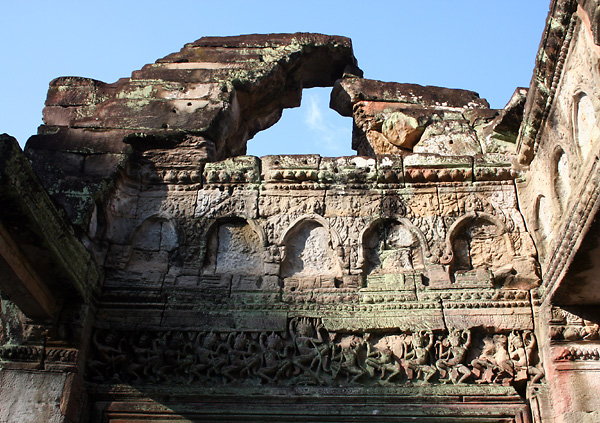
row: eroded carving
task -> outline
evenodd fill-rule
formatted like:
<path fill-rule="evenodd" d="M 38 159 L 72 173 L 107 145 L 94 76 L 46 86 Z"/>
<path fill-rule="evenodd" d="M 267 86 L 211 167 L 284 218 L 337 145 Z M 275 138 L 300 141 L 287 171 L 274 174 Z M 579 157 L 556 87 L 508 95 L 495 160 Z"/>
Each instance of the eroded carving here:
<path fill-rule="evenodd" d="M 471 345 L 471 330 L 464 330 L 460 331 L 455 329 L 451 331 L 447 339 L 441 342 L 440 347 L 439 358 L 436 362 L 435 365 L 440 373 L 442 383 L 450 381 L 456 384 L 464 382 L 472 373 L 470 369 L 464 364 L 466 360 L 468 350 Z"/>
<path fill-rule="evenodd" d="M 202 272 L 206 274 L 230 274 L 263 275 L 263 243 L 254 228 L 244 220 L 236 219 L 229 221 L 219 222 L 214 225 L 209 232 L 206 252 Z"/>
<path fill-rule="evenodd" d="M 594 130 L 596 126 L 596 109 L 591 98 L 585 93 L 581 93 L 576 96 L 574 104 L 574 137 L 577 143 L 583 161 L 588 157 L 597 134 Z"/>
<path fill-rule="evenodd" d="M 284 280 L 284 287 L 291 290 L 304 290 L 316 288 L 335 288 L 342 275 L 342 269 L 338 257 L 342 255 L 343 251 L 339 245 L 339 237 L 332 235 L 332 230 L 325 226 L 322 218 L 305 218 L 299 220 L 291 226 L 283 238 L 284 252 L 281 267 L 281 276 Z"/>
<path fill-rule="evenodd" d="M 416 269 L 423 269 L 423 255 L 421 249 L 420 241 L 413 233 L 406 224 L 392 220 L 383 220 L 374 225 L 368 232 L 363 235 L 364 248 L 364 268 L 366 275 L 389 274 L 406 272 L 410 272 Z"/>
<path fill-rule="evenodd" d="M 285 332 L 218 332 L 191 332 L 169 331 L 140 333 L 96 330 L 93 339 L 93 354 L 87 365 L 89 378 L 100 383 L 168 383 L 188 384 L 208 381 L 219 384 L 249 383 L 287 385 L 382 385 L 448 383 L 511 384 L 525 381 L 536 383 L 544 376 L 539 366 L 535 337 L 531 331 L 492 334 L 468 329 L 445 332 L 426 330 L 411 332 L 374 333 L 370 332 L 335 332 L 326 330 L 320 319 L 297 317 L 291 319 Z"/>
<path fill-rule="evenodd" d="M 359 76 L 348 39 L 304 34 L 202 39 L 112 85 L 81 78 L 59 78 L 51 84 L 43 125 L 29 144 L 30 157 L 45 184 L 83 232 L 105 278 L 98 294 L 97 327 L 92 336 L 87 381 L 97 383 L 225 385 L 241 391 L 248 385 L 351 387 L 472 383 L 470 398 L 479 392 L 515 392 L 495 386 L 480 390 L 477 385 L 516 386 L 525 399 L 525 386 L 543 380 L 533 327 L 545 329 L 536 312 L 565 269 L 580 242 L 575 235 L 588 227 L 584 221 L 595 213 L 598 181 L 593 161 L 598 134 L 596 98 L 597 49 L 587 48 L 584 9 L 592 3 L 554 1 L 530 94 L 520 88 L 504 110 L 492 110 L 475 92 L 366 80 Z M 362 156 L 327 158 L 316 155 L 252 157 L 243 155 L 248 138 L 279 120 L 282 108 L 298 105 L 302 88 L 335 83 L 331 107 L 354 119 L 353 146 Z M 2 315 L 0 358 L 5 363 L 33 366 L 76 363 L 77 351 L 65 341 L 26 342 L 22 323 Z M 550 342 L 540 342 L 554 361 L 598 360 L 598 323 L 566 315 L 549 323 Z M 535 291 L 539 280 L 537 250 L 545 257 L 545 290 Z M 538 204 L 526 205 L 529 190 Z M 536 246 L 526 230 L 537 230 Z M 526 227 L 521 211 L 535 223 Z M 431 392 L 457 391 L 437 386 Z M 568 47 L 574 35 L 583 41 Z"/>

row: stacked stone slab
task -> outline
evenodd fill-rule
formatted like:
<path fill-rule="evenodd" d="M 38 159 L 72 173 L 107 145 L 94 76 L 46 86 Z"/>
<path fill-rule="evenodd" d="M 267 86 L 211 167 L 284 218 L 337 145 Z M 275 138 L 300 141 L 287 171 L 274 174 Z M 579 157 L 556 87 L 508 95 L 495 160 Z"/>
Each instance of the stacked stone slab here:
<path fill-rule="evenodd" d="M 344 116 L 352 116 L 354 121 L 352 146 L 361 155 L 387 154 L 403 155 L 408 152 L 433 153 L 445 156 L 474 156 L 493 153 L 509 153 L 514 150 L 526 93 L 526 89 L 518 89 L 504 110 L 490 110 L 488 103 L 474 92 L 463 90 L 395 83 L 347 77 L 337 82 L 332 93 L 331 107 Z"/>
<path fill-rule="evenodd" d="M 150 149 L 160 156 L 166 167 L 194 170 L 202 163 L 244 154 L 247 140 L 259 131 L 269 127 L 278 121 L 284 108 L 299 106 L 302 88 L 330 86 L 346 71 L 360 74 L 353 56 L 349 38 L 298 33 L 242 36 L 222 38 L 206 37 L 185 46 L 180 52 L 172 54 L 112 84 L 81 77 L 61 77 L 51 82 L 44 110 L 44 123 L 37 134 L 28 141 L 27 151 L 46 186 L 65 207 L 75 224 L 85 225 L 92 214 L 95 200 L 104 196 L 118 169 L 122 168 L 133 144 Z"/>

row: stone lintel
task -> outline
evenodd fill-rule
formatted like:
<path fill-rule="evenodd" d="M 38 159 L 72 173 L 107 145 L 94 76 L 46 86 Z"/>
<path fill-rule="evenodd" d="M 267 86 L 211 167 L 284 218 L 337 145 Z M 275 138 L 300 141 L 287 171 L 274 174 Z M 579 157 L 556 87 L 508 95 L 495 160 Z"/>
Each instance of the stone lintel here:
<path fill-rule="evenodd" d="M 511 386 L 420 386 L 360 388 L 335 388 L 295 387 L 293 395 L 287 390 L 261 386 L 259 390 L 247 385 L 242 392 L 238 389 L 211 387 L 210 392 L 202 391 L 201 395 L 192 389 L 174 391 L 170 386 L 168 392 L 164 389 L 139 391 L 122 385 L 100 386 L 91 394 L 106 418 L 117 417 L 135 420 L 139 418 L 174 419 L 183 418 L 195 421 L 231 421 L 231 410 L 236 410 L 236 415 L 243 420 L 262 421 L 296 421 L 300 416 L 307 421 L 331 421 L 333 407 L 336 417 L 347 421 L 366 422 L 394 420 L 398 421 L 422 419 L 438 422 L 446 421 L 481 422 L 483 416 L 490 421 L 504 421 L 509 416 L 517 422 L 529 421 L 528 407 Z M 164 405 L 166 396 L 172 401 L 174 397 L 183 406 L 175 410 Z"/>

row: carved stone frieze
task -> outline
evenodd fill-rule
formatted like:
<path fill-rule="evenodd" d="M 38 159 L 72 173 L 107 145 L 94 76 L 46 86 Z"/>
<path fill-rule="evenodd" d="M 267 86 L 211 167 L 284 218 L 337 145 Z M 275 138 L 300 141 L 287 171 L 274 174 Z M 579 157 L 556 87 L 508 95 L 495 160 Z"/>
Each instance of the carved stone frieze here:
<path fill-rule="evenodd" d="M 237 247 L 246 260 L 252 258 L 256 276 L 271 275 L 280 277 L 279 286 L 283 288 L 295 286 L 302 290 L 310 288 L 373 288 L 396 273 L 398 281 L 404 280 L 402 274 L 419 273 L 427 278 L 426 286 L 442 288 L 495 287 L 531 288 L 538 282 L 535 252 L 518 212 L 501 212 L 500 204 L 505 205 L 504 194 L 495 187 L 486 188 L 493 194 L 500 193 L 499 200 L 492 203 L 480 196 L 458 188 L 440 191 L 434 187 L 425 187 L 415 191 L 375 192 L 366 200 L 361 191 L 303 190 L 301 203 L 292 191 L 243 189 L 224 190 L 216 189 L 199 190 L 196 202 L 189 201 L 188 196 L 175 196 L 181 207 L 139 220 L 129 236 L 114 231 L 114 242 L 108 250 L 107 267 L 123 274 L 156 281 L 177 281 L 181 276 L 198 285 L 211 274 L 227 284 L 232 275 L 246 273 L 244 267 L 228 265 L 224 254 L 237 255 L 233 252 Z M 154 232 L 161 233 L 162 241 L 156 245 L 142 239 L 142 233 L 148 239 Z M 436 214 L 441 207 L 451 212 L 445 218 Z M 386 282 L 383 290 L 398 289 Z M 117 223 L 121 218 L 116 216 L 109 221 Z M 310 260 L 307 254 L 320 251 Z M 194 216 L 194 225 L 189 224 L 190 216 Z M 310 275 L 311 269 L 320 280 Z"/>
<path fill-rule="evenodd" d="M 190 384 L 210 381 L 217 384 L 237 384 L 241 383 L 287 385 L 390 385 L 444 383 L 458 384 L 467 383 L 508 385 L 527 381 L 534 384 L 544 376 L 538 362 L 536 338 L 531 331 L 514 331 L 507 333 L 489 333 L 480 329 L 453 330 L 449 332 L 425 330 L 404 332 L 399 330 L 383 333 L 332 331 L 326 329 L 320 319 L 301 317 L 289 319 L 287 331 L 279 332 L 162 331 L 158 332 L 139 331 L 134 332 L 97 329 L 93 336 L 93 352 L 87 364 L 88 379 L 100 383 L 161 383 Z"/>
<path fill-rule="evenodd" d="M 567 362 L 590 361 L 600 361 L 600 344 L 596 342 L 594 345 L 574 345 L 555 347 L 552 350 L 552 359 L 556 362 Z"/>
<path fill-rule="evenodd" d="M 8 362 L 24 362 L 41 363 L 43 356 L 43 348 L 35 345 L 12 345 L 3 345 L 0 349 L 0 360 Z"/>
<path fill-rule="evenodd" d="M 552 309 L 552 318 L 549 323 L 550 339 L 555 343 L 559 344 L 563 341 L 596 341 L 600 339 L 600 326 L 597 321 L 588 320 L 584 318 L 559 307 L 555 306 Z"/>

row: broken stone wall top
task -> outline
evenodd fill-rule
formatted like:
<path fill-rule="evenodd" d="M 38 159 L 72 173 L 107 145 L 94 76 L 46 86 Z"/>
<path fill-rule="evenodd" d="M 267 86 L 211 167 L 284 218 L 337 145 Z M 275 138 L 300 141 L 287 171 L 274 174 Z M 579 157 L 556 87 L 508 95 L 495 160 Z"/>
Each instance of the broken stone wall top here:
<path fill-rule="evenodd" d="M 125 165 L 133 143 L 137 149 L 171 150 L 180 146 L 179 156 L 187 156 L 187 166 L 199 168 L 202 163 L 244 154 L 247 140 L 259 131 L 269 127 L 278 121 L 284 108 L 299 106 L 303 87 L 330 86 L 346 72 L 359 74 L 349 38 L 314 34 L 297 33 L 227 37 L 207 37 L 186 45 L 180 52 L 169 55 L 112 84 L 79 77 L 60 77 L 51 82 L 44 112 L 44 124 L 28 142 L 26 150 L 46 187 L 65 208 L 74 222 L 85 226 L 93 210 L 94 204 L 106 191 L 117 170 Z M 174 165 L 171 157 L 165 159 Z"/>
<path fill-rule="evenodd" d="M 349 76 L 335 83 L 331 98 L 331 107 L 344 116 L 352 116 L 354 121 L 352 147 L 361 155 L 373 156 L 379 154 L 431 153 L 446 156 L 474 156 L 489 153 L 513 154 L 525 98 L 526 89 L 518 89 L 504 110 L 490 110 L 488 102 L 473 91 L 371 80 Z"/>
<path fill-rule="evenodd" d="M 65 77 L 54 80 L 51 84 L 44 112 L 45 125 L 39 130 L 42 136 L 55 131 L 55 127 L 68 127 L 74 130 L 112 130 L 150 132 L 164 136 L 173 136 L 180 132 L 203 136 L 215 145 L 216 155 L 210 159 L 220 159 L 244 153 L 246 141 L 258 131 L 269 127 L 279 119 L 283 108 L 299 106 L 302 89 L 318 86 L 330 86 L 343 75 L 343 70 L 356 64 L 349 38 L 297 33 L 285 34 L 203 38 L 187 45 L 181 50 L 133 72 L 132 77 L 122 79 L 113 84 L 82 78 Z M 33 139 L 30 147 L 35 148 L 48 141 Z"/>
<path fill-rule="evenodd" d="M 492 110 L 477 94 L 467 91 L 365 80 L 346 69 L 336 82 L 332 104 L 353 115 L 355 125 L 367 133 L 357 150 L 366 156 L 273 155 L 260 158 L 238 155 L 221 160 L 200 156 L 195 134 L 169 138 L 152 133 L 128 135 L 124 140 L 133 149 L 108 198 L 98 209 L 98 230 L 91 238 L 104 262 L 105 279 L 96 317 L 87 380 L 100 390 L 115 384 L 176 387 L 188 382 L 188 391 L 214 405 L 205 387 L 236 396 L 241 407 L 279 393 L 303 401 L 296 393 L 303 389 L 312 403 L 321 387 L 327 399 L 360 386 L 361 395 L 383 397 L 381 388 L 422 401 L 432 395 L 412 391 L 412 384 L 430 385 L 443 409 L 469 392 L 481 398 L 499 393 L 501 406 L 484 406 L 489 416 L 513 401 L 521 409 L 526 405 L 511 385 L 538 381 L 543 374 L 531 365 L 521 366 L 521 376 L 507 376 L 502 388 L 493 379 L 494 370 L 479 362 L 481 344 L 498 334 L 500 354 L 508 349 L 508 339 L 532 339 L 534 296 L 530 293 L 539 283 L 535 248 L 519 212 L 510 160 L 515 142 L 508 138 L 504 149 L 491 150 L 496 128 L 509 127 L 523 96 L 519 90 L 507 111 Z M 382 156 L 376 133 L 397 150 Z M 115 363 L 105 353 L 123 345 L 124 354 Z M 393 145 L 406 134 L 414 142 L 410 145 Z M 178 394 L 164 403 L 186 403 Z M 91 402 L 115 401 L 111 393 L 108 400 L 95 397 Z M 238 396 L 253 391 L 253 401 Z M 155 350 L 166 358 L 154 361 Z M 456 386 L 444 392 L 445 382 Z M 424 414 L 444 413 L 427 409 Z"/>
<path fill-rule="evenodd" d="M 471 91 L 385 82 L 363 79 L 348 38 L 315 34 L 297 33 L 203 38 L 187 45 L 179 52 L 171 54 L 112 84 L 79 77 L 62 77 L 51 82 L 44 112 L 44 124 L 28 142 L 26 150 L 47 189 L 67 211 L 72 221 L 83 228 L 87 226 L 96 203 L 104 198 L 118 171 L 127 167 L 132 154 L 145 156 L 151 168 L 173 167 L 200 176 L 203 163 L 245 154 L 247 141 L 260 131 L 279 121 L 283 108 L 299 106 L 302 89 L 317 86 L 334 86 L 331 106 L 345 116 L 353 115 L 354 123 L 352 146 L 360 155 L 432 153 L 444 156 L 474 156 L 493 153 L 479 160 L 485 166 L 501 163 L 502 167 L 510 166 L 524 95 L 520 90 L 504 111 L 490 110 L 486 101 Z"/>

